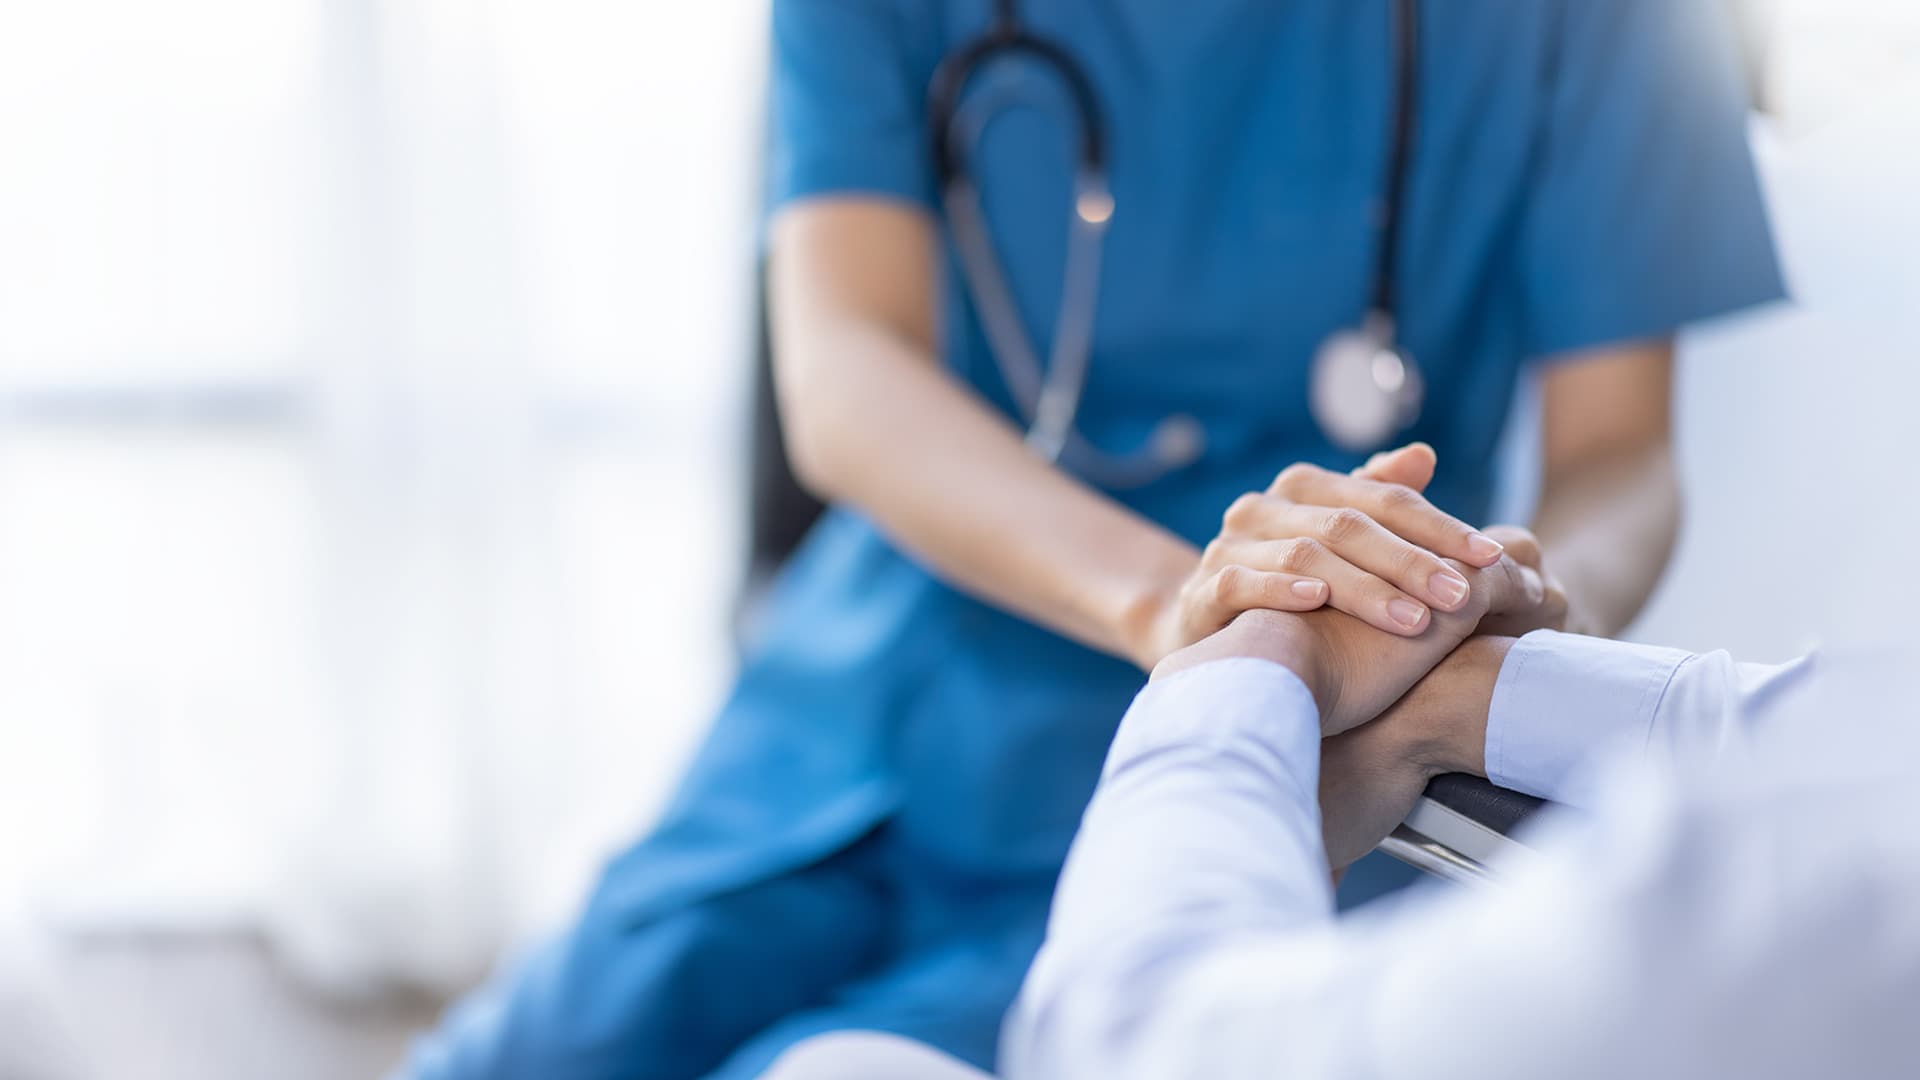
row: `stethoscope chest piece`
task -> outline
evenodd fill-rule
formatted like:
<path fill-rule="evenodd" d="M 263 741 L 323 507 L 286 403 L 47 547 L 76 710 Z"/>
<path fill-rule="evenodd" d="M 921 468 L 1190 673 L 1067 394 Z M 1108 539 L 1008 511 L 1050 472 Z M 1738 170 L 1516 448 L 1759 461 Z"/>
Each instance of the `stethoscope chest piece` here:
<path fill-rule="evenodd" d="M 1314 419 L 1330 443 L 1350 453 L 1380 450 L 1418 418 L 1424 394 L 1423 377 L 1409 355 L 1396 345 L 1392 328 L 1387 319 L 1376 314 L 1361 327 L 1340 331 L 1327 338 L 1315 356 L 1310 374 L 1309 403 Z"/>

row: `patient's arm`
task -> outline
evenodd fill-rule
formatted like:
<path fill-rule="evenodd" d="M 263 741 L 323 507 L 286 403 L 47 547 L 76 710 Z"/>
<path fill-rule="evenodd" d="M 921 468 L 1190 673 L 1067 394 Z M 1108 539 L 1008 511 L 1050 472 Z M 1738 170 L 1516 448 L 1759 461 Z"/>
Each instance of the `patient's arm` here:
<path fill-rule="evenodd" d="M 1681 788 L 1656 775 L 1625 791 L 1625 810 L 1599 810 L 1602 825 L 1493 894 L 1458 893 L 1335 926 L 1320 840 L 1317 707 L 1299 678 L 1259 659 L 1212 662 L 1149 687 L 1127 717 L 1060 884 L 1047 942 L 1009 1022 L 1002 1061 L 1010 1077 L 1366 1077 L 1887 1075 L 1916 1052 L 1894 1035 L 1920 984 L 1920 906 L 1910 902 L 1920 862 L 1901 825 L 1918 747 L 1912 730 L 1892 726 L 1875 736 L 1903 741 L 1880 760 L 1849 753 L 1841 732 Z M 1747 758 L 1756 721 L 1808 674 L 1804 663 L 1769 670 L 1609 643 L 1620 685 L 1574 669 L 1564 690 L 1626 705 L 1585 730 L 1594 746 L 1625 745 L 1656 761 Z M 1518 711 L 1508 721 L 1499 689 L 1489 730 L 1515 738 L 1488 753 L 1545 796 L 1584 800 L 1593 790 L 1557 759 L 1564 719 Z M 1590 649 L 1587 640 L 1541 634 L 1508 651 L 1544 673 Z M 1809 816 L 1842 803 L 1851 832 Z"/>
<path fill-rule="evenodd" d="M 1379 719 L 1323 742 L 1320 787 L 1324 837 L 1330 866 L 1341 869 L 1374 849 L 1408 814 L 1432 778 L 1445 773 L 1485 775 L 1483 750 L 1489 703 L 1504 661 L 1515 639 L 1478 635 L 1460 646 Z"/>
<path fill-rule="evenodd" d="M 1542 631 L 1520 640 L 1481 636 L 1462 646 L 1376 722 L 1326 742 L 1321 787 L 1329 860 L 1339 868 L 1368 852 L 1407 815 L 1430 779 L 1443 773 L 1468 773 L 1563 804 L 1586 805 L 1594 796 L 1590 764 L 1633 754 L 1669 759 L 1723 741 L 1730 724 L 1789 679 L 1786 669 L 1734 662 L 1722 652 L 1699 658 L 1676 650 Z"/>

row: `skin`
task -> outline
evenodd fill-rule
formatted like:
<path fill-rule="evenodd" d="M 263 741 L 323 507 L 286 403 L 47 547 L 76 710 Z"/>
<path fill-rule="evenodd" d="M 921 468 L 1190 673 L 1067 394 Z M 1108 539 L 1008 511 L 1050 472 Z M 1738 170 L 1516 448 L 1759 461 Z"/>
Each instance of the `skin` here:
<path fill-rule="evenodd" d="M 1217 634 L 1168 656 L 1153 672 L 1156 679 L 1209 662 L 1234 657 L 1262 658 L 1290 669 L 1307 685 L 1320 709 L 1323 741 L 1320 799 L 1330 869 L 1337 872 L 1375 847 L 1406 815 L 1428 780 L 1444 772 L 1484 773 L 1484 732 L 1493 686 L 1513 639 L 1472 635 L 1480 618 L 1524 611 L 1537 602 L 1538 575 L 1507 557 L 1490 569 L 1469 571 L 1477 600 L 1465 610 L 1436 618 L 1431 630 L 1414 641 L 1377 631 L 1339 612 L 1290 613 L 1246 612 Z"/>
<path fill-rule="evenodd" d="M 1340 870 L 1371 850 L 1405 819 L 1430 779 L 1449 772 L 1485 776 L 1485 740 L 1490 704 L 1501 666 L 1515 638 L 1477 635 L 1461 645 L 1380 718 L 1322 743 L 1321 801 L 1324 835 L 1331 869 Z"/>
<path fill-rule="evenodd" d="M 1567 608 L 1561 629 L 1609 637 L 1624 629 L 1646 603 L 1671 555 L 1680 524 L 1681 498 L 1672 452 L 1673 343 L 1670 338 L 1588 351 L 1554 359 L 1542 380 L 1542 487 L 1532 530 L 1538 537 L 1546 565 L 1552 567 Z"/>
<path fill-rule="evenodd" d="M 1237 657 L 1267 658 L 1294 671 L 1311 691 L 1320 710 L 1322 735 L 1330 739 L 1355 731 L 1384 716 L 1474 635 L 1483 618 L 1529 610 L 1539 603 L 1542 585 L 1538 572 L 1505 555 L 1487 569 L 1456 565 L 1473 586 L 1472 598 L 1457 611 L 1436 615 L 1427 632 L 1411 639 L 1379 630 L 1332 608 L 1303 614 L 1257 610 L 1243 613 L 1221 631 L 1169 655 L 1152 670 L 1154 680 L 1216 660 Z M 1409 717 L 1417 714 L 1422 702 L 1413 702 Z"/>
<path fill-rule="evenodd" d="M 822 497 L 857 508 L 897 543 L 960 588 L 1093 647 L 1150 668 L 1167 654 L 1220 628 L 1241 611 L 1334 608 L 1395 636 L 1418 637 L 1433 619 L 1466 605 L 1459 566 L 1486 567 L 1500 558 L 1501 545 L 1428 504 L 1418 491 L 1432 471 L 1431 450 L 1418 448 L 1395 466 L 1419 483 L 1363 470 L 1352 477 L 1302 464 L 1283 469 L 1265 491 L 1249 493 L 1224 510 L 1219 535 L 1201 550 L 1028 453 L 1018 428 L 941 368 L 935 351 L 934 306 L 938 240 L 930 219 L 918 209 L 868 198 L 806 200 L 783 209 L 770 224 L 769 281 L 778 391 L 792 460 L 802 482 Z M 1551 626 L 1550 592 L 1535 623 Z"/>

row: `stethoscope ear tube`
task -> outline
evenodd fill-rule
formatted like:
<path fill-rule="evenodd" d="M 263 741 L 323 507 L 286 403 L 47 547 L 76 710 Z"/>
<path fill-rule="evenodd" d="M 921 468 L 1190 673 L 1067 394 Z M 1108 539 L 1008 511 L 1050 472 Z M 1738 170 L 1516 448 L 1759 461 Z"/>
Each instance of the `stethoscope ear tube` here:
<path fill-rule="evenodd" d="M 1017 410 L 1029 427 L 1027 441 L 1036 453 L 1110 487 L 1138 486 L 1197 460 L 1205 449 L 1201 426 L 1188 416 L 1171 416 L 1156 427 L 1142 449 L 1120 458 L 1104 454 L 1076 434 L 1075 421 L 1088 376 L 1097 303 L 1103 233 L 1115 209 L 1107 178 L 1103 119 L 1089 78 L 1062 47 L 1022 30 L 1015 0 L 996 0 L 990 29 L 943 60 L 929 87 L 930 150 L 964 280 Z M 998 85 L 985 100 L 964 101 L 968 84 L 990 61 L 1019 54 L 1052 71 L 1066 88 L 1079 120 L 1078 161 L 1060 309 L 1048 363 L 1044 367 L 1022 323 L 1004 268 L 994 251 L 968 158 L 993 119 L 1012 105 L 1012 92 Z M 1424 388 L 1420 369 L 1398 340 L 1396 316 L 1398 253 L 1417 99 L 1418 10 L 1416 0 L 1393 0 L 1392 46 L 1399 78 L 1392 92 L 1384 214 L 1378 229 L 1373 303 L 1363 326 L 1330 335 L 1314 358 L 1309 375 L 1309 407 L 1323 433 L 1334 444 L 1353 451 L 1376 448 L 1413 425 L 1420 412 Z"/>
<path fill-rule="evenodd" d="M 1020 31 L 1010 3 L 1000 5 L 994 28 L 940 65 L 929 91 L 933 160 L 961 272 L 1000 371 L 1022 420 L 1029 426 L 1026 442 L 1036 454 L 1102 486 L 1117 489 L 1142 485 L 1198 459 L 1205 445 L 1201 427 L 1190 416 L 1163 419 L 1140 450 L 1122 457 L 1104 453 L 1079 436 L 1074 425 L 1088 374 L 1098 299 L 1103 237 L 1116 208 L 1107 180 L 1103 123 L 1090 80 L 1060 47 Z M 1059 311 L 1047 364 L 1043 365 L 1022 322 L 1005 270 L 994 251 L 977 187 L 971 182 L 968 156 L 994 119 L 1018 103 L 1009 89 L 999 85 L 970 103 L 963 100 L 970 79 L 991 59 L 1020 53 L 1053 71 L 1065 86 L 1080 123 L 1077 164 Z"/>
<path fill-rule="evenodd" d="M 1033 412 L 1027 443 L 1045 460 L 1059 461 L 1073 432 L 1089 368 L 1099 284 L 1100 260 L 1105 221 L 1089 222 L 1077 212 L 1069 216 L 1069 233 L 1062 279 L 1062 291 L 1050 365 Z"/>
<path fill-rule="evenodd" d="M 1196 420 L 1183 414 L 1169 417 L 1157 424 L 1142 447 L 1128 455 L 1113 455 L 1099 450 L 1079 435 L 1073 423 L 1084 389 L 1098 289 L 1098 269 L 1106 216 L 1073 214 L 1060 310 L 1049 367 L 1044 371 L 1020 318 L 1003 270 L 990 245 L 978 196 L 971 183 L 962 177 L 947 187 L 945 203 L 959 265 L 990 348 L 1021 419 L 1030 426 L 1025 442 L 1039 456 L 1107 489 L 1120 490 L 1139 487 L 1196 461 L 1204 451 L 1204 432 Z M 1080 199 L 1092 210 L 1100 209 L 1103 189 L 1095 182 L 1081 182 Z"/>
<path fill-rule="evenodd" d="M 947 184 L 943 196 L 958 262 L 993 355 L 1022 420 L 1029 426 L 1025 442 L 1037 455 L 1104 487 L 1120 489 L 1140 486 L 1197 460 L 1204 448 L 1202 429 L 1191 417 L 1175 416 L 1162 421 L 1139 450 L 1127 455 L 1105 454 L 1077 434 L 1075 421 L 1090 364 L 1104 234 L 1115 208 L 1102 173 L 1082 171 L 1076 179 L 1059 309 L 1048 361 L 1044 368 L 1021 319 L 1005 270 L 993 249 L 978 192 L 963 171 Z M 954 138 L 976 141 L 999 110 L 997 96 L 960 115 L 950 130 Z"/>
<path fill-rule="evenodd" d="M 968 172 L 967 153 L 973 142 L 961 143 L 950 137 L 962 110 L 966 88 L 975 75 L 993 60 L 1023 55 L 1040 63 L 1056 75 L 1068 91 L 1079 122 L 1078 163 L 1080 174 L 1105 177 L 1107 162 L 1104 119 L 1090 79 L 1061 47 L 1020 30 L 1009 5 L 989 33 L 971 42 L 947 58 L 937 67 L 928 91 L 928 128 L 930 149 L 936 183 L 944 191 L 952 181 Z"/>

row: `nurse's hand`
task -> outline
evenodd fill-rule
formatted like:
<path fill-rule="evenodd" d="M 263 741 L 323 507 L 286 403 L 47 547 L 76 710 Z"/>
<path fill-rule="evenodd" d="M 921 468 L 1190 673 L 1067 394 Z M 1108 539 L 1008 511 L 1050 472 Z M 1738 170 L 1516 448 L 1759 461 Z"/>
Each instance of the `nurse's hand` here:
<path fill-rule="evenodd" d="M 1149 646 L 1141 651 L 1148 665 L 1167 653 L 1207 636 L 1247 610 L 1303 611 L 1330 605 L 1388 633 L 1411 637 L 1427 629 L 1432 611 L 1457 612 L 1469 601 L 1469 582 L 1443 561 L 1450 557 L 1470 567 L 1487 567 L 1501 558 L 1501 544 L 1433 506 L 1421 493 L 1433 475 L 1436 455 L 1426 444 L 1414 444 L 1376 457 L 1350 476 L 1303 463 L 1285 469 L 1265 492 L 1244 494 L 1227 509 L 1219 535 L 1204 549 L 1198 565 L 1153 620 Z"/>
<path fill-rule="evenodd" d="M 1239 656 L 1269 659 L 1293 670 L 1310 689 L 1321 709 L 1322 735 L 1333 736 L 1355 728 L 1383 714 L 1481 627 L 1490 616 L 1537 609 L 1542 604 L 1543 584 L 1537 572 L 1510 557 L 1500 557 L 1487 569 L 1454 564 L 1473 584 L 1471 598 L 1456 611 L 1436 613 L 1427 632 L 1411 639 L 1384 632 L 1336 610 L 1298 614 L 1263 611 L 1246 611 L 1217 634 L 1168 656 L 1153 670 L 1154 679 L 1216 659 Z"/>

